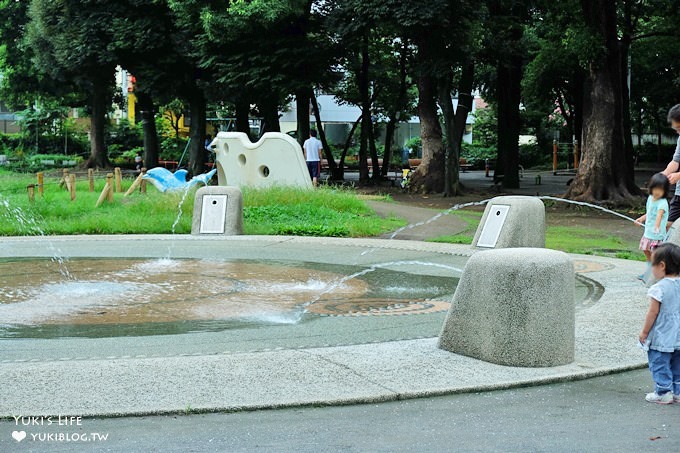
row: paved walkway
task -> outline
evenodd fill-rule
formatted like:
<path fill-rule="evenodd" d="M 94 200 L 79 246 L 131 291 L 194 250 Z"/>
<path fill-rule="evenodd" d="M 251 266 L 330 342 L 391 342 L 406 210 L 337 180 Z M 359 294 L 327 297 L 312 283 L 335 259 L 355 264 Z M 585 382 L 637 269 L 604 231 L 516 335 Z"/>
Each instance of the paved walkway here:
<path fill-rule="evenodd" d="M 354 405 L 335 407 L 313 407 L 247 412 L 115 418 L 88 418 L 81 420 L 81 426 L 18 426 L 14 420 L 0 421 L 0 452 L 89 452 L 93 451 L 144 452 L 342 452 L 526 452 L 665 452 L 680 451 L 680 405 L 662 406 L 646 403 L 641 399 L 649 386 L 649 371 L 639 370 L 579 381 L 500 391 L 461 394 L 367 405 Z M 88 442 L 34 441 L 47 433 L 85 435 Z M 19 444 L 10 437 L 13 431 L 26 431 L 26 439 Z"/>
<path fill-rule="evenodd" d="M 635 279 L 640 263 L 596 257 L 575 256 L 579 272 L 607 288 L 600 300 L 577 309 L 576 360 L 570 365 L 551 368 L 520 368 L 500 366 L 438 350 L 433 336 L 365 344 L 332 344 L 322 347 L 299 344 L 293 347 L 275 346 L 271 349 L 234 350 L 219 332 L 143 339 L 133 337 L 106 339 L 2 340 L 3 358 L 0 362 L 0 382 L 9 383 L 0 388 L 0 415 L 7 417 L 20 414 L 85 416 L 181 413 L 185 411 L 217 411 L 376 402 L 455 393 L 492 390 L 586 378 L 645 366 L 645 356 L 634 343 L 646 307 L 645 290 Z M 166 256 L 169 244 L 175 257 L 187 257 L 285 260 L 307 250 L 306 261 L 364 266 L 395 261 L 432 262 L 460 267 L 472 250 L 466 246 L 377 239 L 354 240 L 288 237 L 240 237 L 213 239 L 185 236 L 87 236 L 51 238 L 51 245 L 70 257 Z M 50 256 L 50 249 L 34 238 L 5 238 L 0 257 Z M 427 268 L 414 264 L 403 271 L 443 275 L 453 271 L 440 268 Z M 406 316 L 417 325 L 421 315 Z M 351 325 L 338 324 L 337 329 L 352 329 Z M 332 338 L 334 326 L 326 328 Z M 380 317 L 376 317 L 376 328 L 380 328 Z"/>

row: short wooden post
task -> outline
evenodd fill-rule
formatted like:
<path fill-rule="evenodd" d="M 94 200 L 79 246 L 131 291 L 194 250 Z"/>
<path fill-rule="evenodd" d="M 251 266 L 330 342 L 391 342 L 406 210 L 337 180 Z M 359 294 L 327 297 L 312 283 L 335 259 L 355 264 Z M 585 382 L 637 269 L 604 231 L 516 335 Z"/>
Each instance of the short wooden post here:
<path fill-rule="evenodd" d="M 554 140 L 553 143 L 553 166 L 552 164 L 553 170 L 553 174 L 557 174 L 558 156 L 558 144 L 557 140 Z"/>
<path fill-rule="evenodd" d="M 76 181 L 75 183 L 76 178 L 75 174 L 69 174 L 70 182 L 69 184 L 70 192 L 71 201 L 74 201 L 76 198 Z"/>
<path fill-rule="evenodd" d="M 106 183 L 109 188 L 108 192 L 107 193 L 107 200 L 108 202 L 112 202 L 114 201 L 114 197 L 113 174 L 109 173 L 108 175 L 107 173 L 107 183 Z"/>
<path fill-rule="evenodd" d="M 142 183 L 144 174 L 145 174 L 144 170 L 143 168 L 138 177 L 137 177 L 129 188 L 124 195 L 124 197 L 126 197 L 133 193 Z"/>
<path fill-rule="evenodd" d="M 146 194 L 146 179 L 142 179 L 140 183 L 140 191 L 142 194 Z M 141 174 L 145 174 L 146 170 L 146 168 L 142 168 L 141 170 Z"/>
<path fill-rule="evenodd" d="M 106 183 L 96 203 L 95 207 L 98 207 L 106 200 L 110 202 L 113 201 L 113 183 L 112 185 L 113 174 L 109 173 L 106 179 Z"/>
<path fill-rule="evenodd" d="M 117 166 L 114 170 L 115 176 L 115 184 L 116 192 L 120 193 L 121 191 L 122 193 L 122 177 L 121 168 Z"/>
<path fill-rule="evenodd" d="M 89 191 L 89 192 L 93 192 L 94 190 L 94 170 L 91 168 L 89 168 L 88 171 Z"/>
<path fill-rule="evenodd" d="M 65 168 L 63 170 L 63 175 L 59 185 L 61 189 L 62 188 L 68 188 L 67 183 L 68 185 L 69 176 L 68 178 L 69 172 L 69 170 Z"/>
<path fill-rule="evenodd" d="M 41 197 L 44 196 L 44 176 L 43 172 L 38 172 L 37 175 L 37 180 L 38 192 Z"/>
<path fill-rule="evenodd" d="M 29 201 L 32 202 L 34 201 L 35 197 L 35 190 L 34 192 L 35 185 L 33 184 L 31 184 L 27 186 L 28 196 Z"/>

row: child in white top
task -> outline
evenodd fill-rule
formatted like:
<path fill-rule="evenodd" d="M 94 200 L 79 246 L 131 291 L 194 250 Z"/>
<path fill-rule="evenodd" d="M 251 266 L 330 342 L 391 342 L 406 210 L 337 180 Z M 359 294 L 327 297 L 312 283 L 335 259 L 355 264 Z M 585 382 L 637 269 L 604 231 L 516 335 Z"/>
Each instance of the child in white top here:
<path fill-rule="evenodd" d="M 649 289 L 650 305 L 643 327 L 639 335 L 639 342 L 648 348 L 648 363 L 655 385 L 655 391 L 646 395 L 646 401 L 662 404 L 680 403 L 680 279 L 678 275 L 680 271 L 680 247 L 672 243 L 664 243 L 657 247 L 652 255 L 652 272 L 659 281 Z"/>

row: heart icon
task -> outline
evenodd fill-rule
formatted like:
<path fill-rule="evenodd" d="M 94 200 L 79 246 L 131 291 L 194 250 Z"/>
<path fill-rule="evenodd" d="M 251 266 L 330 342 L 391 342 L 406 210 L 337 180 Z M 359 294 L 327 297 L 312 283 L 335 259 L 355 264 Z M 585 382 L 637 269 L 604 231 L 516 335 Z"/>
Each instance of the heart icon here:
<path fill-rule="evenodd" d="M 26 436 L 26 432 L 24 431 L 14 431 L 12 432 L 12 436 L 17 442 L 21 442 Z"/>

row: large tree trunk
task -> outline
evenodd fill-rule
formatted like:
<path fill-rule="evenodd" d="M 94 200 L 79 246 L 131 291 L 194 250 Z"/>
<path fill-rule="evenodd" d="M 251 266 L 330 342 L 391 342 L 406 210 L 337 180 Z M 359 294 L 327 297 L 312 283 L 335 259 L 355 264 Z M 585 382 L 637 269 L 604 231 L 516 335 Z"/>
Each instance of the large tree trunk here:
<path fill-rule="evenodd" d="M 91 154 L 86 164 L 87 168 L 105 168 L 110 167 L 110 163 L 108 159 L 107 150 L 105 142 L 105 129 L 108 101 L 107 90 L 104 82 L 96 80 L 93 84 L 93 88 L 90 101 L 92 110 L 90 120 L 90 136 Z"/>
<path fill-rule="evenodd" d="M 423 71 L 419 76 L 417 83 L 419 96 L 418 105 L 418 111 L 420 119 L 422 148 L 422 159 L 421 163 L 413 174 L 410 184 L 411 190 L 423 193 L 442 192 L 444 188 L 444 151 L 442 139 L 442 129 L 437 114 L 436 91 L 436 83 L 432 75 Z"/>
<path fill-rule="evenodd" d="M 152 99 L 149 95 L 139 92 L 138 96 L 143 132 L 144 160 L 144 165 L 148 170 L 158 166 L 159 154 L 158 138 L 155 119 L 155 107 Z"/>
<path fill-rule="evenodd" d="M 305 141 L 309 138 L 310 128 L 310 113 L 309 109 L 310 103 L 310 97 L 309 95 L 310 89 L 300 89 L 295 93 L 296 101 L 297 138 L 298 142 L 302 148 Z"/>
<path fill-rule="evenodd" d="M 603 201 L 614 204 L 632 204 L 638 191 L 630 179 L 626 157 L 623 129 L 623 103 L 620 49 L 617 37 L 617 16 L 615 3 L 605 0 L 581 1 L 585 21 L 603 41 L 605 52 L 604 59 L 590 64 L 589 78 L 584 105 L 582 148 L 583 158 L 577 174 L 566 195 L 568 198 L 584 201 Z"/>
<path fill-rule="evenodd" d="M 503 173 L 503 188 L 519 188 L 519 137 L 521 122 L 520 112 L 522 65 L 520 57 L 511 55 L 506 59 L 502 57 L 497 68 L 497 86 L 498 108 L 497 112 L 498 124 L 498 167 Z"/>
<path fill-rule="evenodd" d="M 206 103 L 204 95 L 200 89 L 196 89 L 190 100 L 190 140 L 191 142 L 189 147 L 190 173 L 194 176 L 204 173 L 206 168 L 206 156 L 204 140 L 206 128 Z"/>

